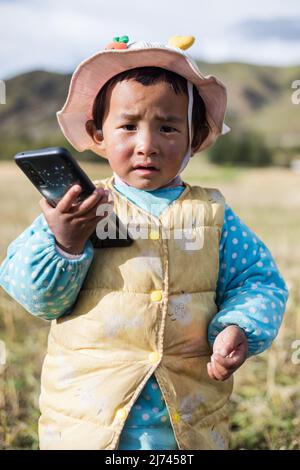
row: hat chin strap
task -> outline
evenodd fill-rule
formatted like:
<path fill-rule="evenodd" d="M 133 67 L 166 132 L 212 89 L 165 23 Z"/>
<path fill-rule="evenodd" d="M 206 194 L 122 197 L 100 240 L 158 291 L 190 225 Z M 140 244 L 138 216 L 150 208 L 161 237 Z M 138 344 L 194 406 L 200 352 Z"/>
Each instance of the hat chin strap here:
<path fill-rule="evenodd" d="M 187 81 L 188 91 L 188 133 L 189 131 L 188 140 L 188 148 L 186 153 L 184 157 L 180 168 L 178 172 L 179 175 L 184 169 L 185 169 L 192 154 L 192 150 L 191 148 L 193 135 L 192 137 L 192 122 L 193 100 L 193 84 L 189 81 Z"/>

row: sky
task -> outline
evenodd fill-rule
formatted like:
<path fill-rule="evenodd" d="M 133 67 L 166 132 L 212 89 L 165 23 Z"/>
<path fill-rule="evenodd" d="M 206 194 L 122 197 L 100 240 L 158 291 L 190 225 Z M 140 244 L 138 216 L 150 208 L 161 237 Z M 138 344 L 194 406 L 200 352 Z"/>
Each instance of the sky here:
<path fill-rule="evenodd" d="M 45 70 L 71 73 L 81 61 L 100 50 L 116 36 L 128 35 L 130 42 L 145 40 L 166 43 L 172 35 L 194 35 L 196 40 L 189 53 L 193 58 L 211 62 L 220 62 L 235 61 L 269 65 L 299 65 L 300 73 L 300 0 L 147 0 L 4 0 L 0 0 L 0 79 L 4 80 L 18 74 L 32 70 Z"/>

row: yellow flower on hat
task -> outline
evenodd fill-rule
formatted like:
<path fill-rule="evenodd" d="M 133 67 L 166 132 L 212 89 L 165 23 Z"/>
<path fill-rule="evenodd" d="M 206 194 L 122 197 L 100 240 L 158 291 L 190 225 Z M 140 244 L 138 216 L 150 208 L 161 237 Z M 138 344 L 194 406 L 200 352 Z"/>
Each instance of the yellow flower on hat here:
<path fill-rule="evenodd" d="M 168 44 L 169 45 L 173 47 L 177 47 L 183 50 L 185 50 L 192 46 L 195 40 L 195 37 L 191 36 L 173 36 L 169 39 Z"/>

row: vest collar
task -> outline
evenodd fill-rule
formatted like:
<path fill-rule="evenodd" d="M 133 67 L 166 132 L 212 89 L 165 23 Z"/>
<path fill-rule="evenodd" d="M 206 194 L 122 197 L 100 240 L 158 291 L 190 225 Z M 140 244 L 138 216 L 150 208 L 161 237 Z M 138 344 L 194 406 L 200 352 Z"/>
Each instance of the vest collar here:
<path fill-rule="evenodd" d="M 150 213 L 146 211 L 142 208 L 136 205 L 115 189 L 114 184 L 114 175 L 108 178 L 106 183 L 109 190 L 119 198 L 124 201 L 129 205 L 140 211 L 140 212 L 156 221 L 156 223 L 161 223 L 163 219 L 173 207 L 176 203 L 180 202 L 185 199 L 187 195 L 191 192 L 191 187 L 188 183 L 184 182 L 185 188 L 178 198 L 169 204 L 161 213 L 159 217 L 157 217 Z"/>

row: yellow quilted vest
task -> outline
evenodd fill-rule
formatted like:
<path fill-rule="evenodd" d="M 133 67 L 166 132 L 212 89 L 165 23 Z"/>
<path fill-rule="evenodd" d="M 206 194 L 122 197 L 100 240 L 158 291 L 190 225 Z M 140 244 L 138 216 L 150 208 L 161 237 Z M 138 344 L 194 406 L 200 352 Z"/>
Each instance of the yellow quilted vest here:
<path fill-rule="evenodd" d="M 166 403 L 179 449 L 226 449 L 228 442 L 227 405 L 232 389 L 232 379 L 219 383 L 209 378 L 207 368 L 211 352 L 207 340 L 207 327 L 217 310 L 215 302 L 219 263 L 219 243 L 224 217 L 224 200 L 219 191 L 188 185 L 177 200 L 170 204 L 158 219 L 133 204 L 113 188 L 113 178 L 93 182 L 98 186 L 110 190 L 114 201 L 114 210 L 123 223 L 125 215 L 130 219 L 141 221 L 140 227 L 145 228 L 148 222 L 151 226 L 147 238 L 136 238 L 131 246 L 95 249 L 93 260 L 71 315 L 52 321 L 48 342 L 48 350 L 43 364 L 40 402 L 41 416 L 39 422 L 40 449 L 117 449 L 120 436 L 127 416 L 149 378 L 154 372 Z M 192 225 L 184 232 L 185 240 L 179 238 L 187 212 L 192 216 Z"/>

